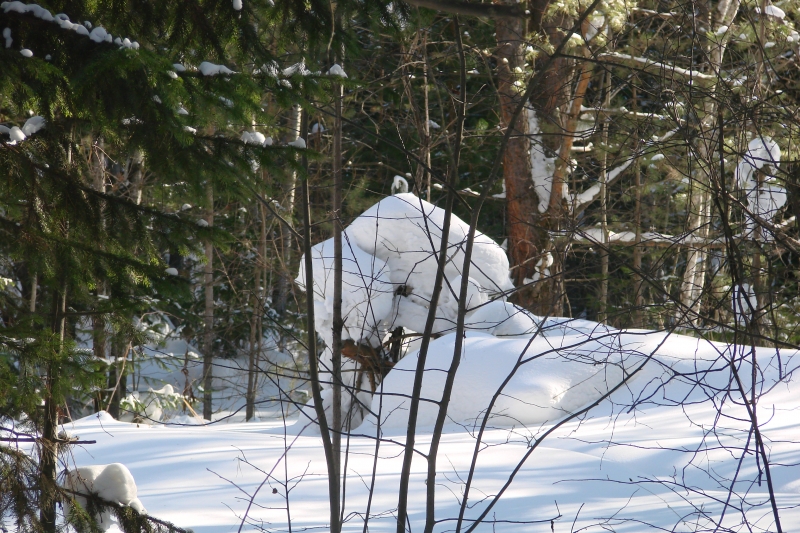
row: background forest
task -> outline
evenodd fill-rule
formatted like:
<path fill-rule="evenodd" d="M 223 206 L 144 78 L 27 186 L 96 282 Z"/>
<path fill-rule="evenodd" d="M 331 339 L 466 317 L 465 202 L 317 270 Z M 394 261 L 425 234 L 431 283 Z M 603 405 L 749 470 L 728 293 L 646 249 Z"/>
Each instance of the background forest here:
<path fill-rule="evenodd" d="M 500 295 L 539 316 L 585 318 L 615 327 L 673 331 L 752 346 L 796 347 L 799 339 L 800 188 L 798 99 L 800 95 L 800 7 L 790 0 L 639 0 L 534 0 L 489 3 L 455 0 L 364 1 L 274 0 L 66 1 L 31 4 L 7 0 L 0 7 L 4 44 L 0 54 L 0 427 L 1 512 L 14 508 L 20 530 L 56 530 L 58 450 L 67 446 L 57 424 L 105 409 L 114 417 L 151 416 L 132 394 L 149 386 L 135 375 L 169 338 L 185 341 L 184 366 L 203 365 L 170 400 L 173 408 L 211 420 L 231 413 L 215 413 L 215 377 L 231 366 L 247 372 L 239 394 L 247 421 L 271 401 L 256 392 L 279 369 L 297 378 L 287 396 L 291 408 L 311 397 L 305 379 L 314 376 L 316 336 L 305 292 L 294 281 L 309 247 L 338 234 L 366 209 L 388 195 L 407 191 L 470 222 L 507 251 L 514 289 Z M 335 358 L 364 339 L 341 336 L 341 323 L 330 348 Z M 35 440 L 38 453 L 28 456 L 12 446 Z"/>

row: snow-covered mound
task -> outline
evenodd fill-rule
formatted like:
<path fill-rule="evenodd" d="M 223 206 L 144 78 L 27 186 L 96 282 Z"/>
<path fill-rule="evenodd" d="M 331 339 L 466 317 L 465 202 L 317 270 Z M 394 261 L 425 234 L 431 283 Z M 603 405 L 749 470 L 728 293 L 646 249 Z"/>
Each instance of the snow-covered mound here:
<path fill-rule="evenodd" d="M 724 389 L 728 384 L 729 358 L 736 357 L 734 346 L 681 335 L 636 330 L 622 331 L 585 320 L 547 319 L 532 317 L 513 305 L 496 302 L 485 307 L 496 310 L 516 311 L 509 319 L 484 333 L 467 331 L 447 413 L 449 423 L 469 426 L 480 425 L 493 401 L 488 423 L 490 427 L 526 426 L 530 428 L 558 421 L 591 405 L 623 382 L 626 390 L 636 389 L 638 398 L 659 397 L 660 401 L 676 405 L 683 403 L 683 391 L 669 399 L 664 393 L 664 384 L 674 381 L 691 386 L 702 379 L 703 385 Z M 371 412 L 359 429 L 359 433 L 374 434 L 379 418 L 381 430 L 406 429 L 419 352 L 413 352 L 400 361 L 387 376 L 371 402 Z M 438 407 L 455 348 L 455 334 L 449 334 L 430 343 L 424 371 L 417 423 L 420 428 L 433 426 L 438 415 Z M 775 382 L 780 376 L 771 367 L 764 367 L 760 380 Z M 757 348 L 759 361 L 775 359 L 775 349 Z M 744 375 L 751 375 L 744 362 L 740 372 Z M 508 332 L 505 337 L 495 336 L 504 328 Z M 530 334 L 518 334 L 529 329 L 534 331 Z"/>
<path fill-rule="evenodd" d="M 497 395 L 491 415 L 490 426 L 537 425 L 557 420 L 590 404 L 621 382 L 624 376 L 643 362 L 648 354 L 655 350 L 657 337 L 611 332 L 590 336 L 582 332 L 569 335 L 514 337 L 502 338 L 484 333 L 467 332 L 448 410 L 449 422 L 471 425 L 480 423 L 493 398 Z M 362 430 L 372 434 L 380 410 L 381 426 L 385 428 L 406 428 L 407 414 L 418 358 L 416 352 L 402 359 L 386 377 L 380 393 L 372 401 L 372 415 L 366 419 Z M 431 343 L 426 361 L 417 425 L 421 427 L 433 425 L 438 414 L 438 405 L 454 352 L 455 334 L 449 334 Z M 508 376 L 513 376 L 506 386 L 500 390 Z"/>
<path fill-rule="evenodd" d="M 381 342 L 386 331 L 401 326 L 416 332 L 423 332 L 436 274 L 436 262 L 444 221 L 444 211 L 410 193 L 402 193 L 384 199 L 371 207 L 350 224 L 345 231 L 343 249 L 343 315 L 345 319 L 345 338 L 368 341 L 374 346 Z M 505 251 L 491 239 L 477 231 L 472 258 L 469 305 L 474 307 L 487 301 L 487 296 L 500 294 L 513 288 L 508 272 L 509 266 Z M 436 333 L 454 329 L 457 310 L 457 294 L 469 225 L 453 215 L 449 231 L 448 260 L 444 273 L 450 286 L 444 287 L 437 309 Z M 314 280 L 316 330 L 329 346 L 333 303 L 333 241 L 329 240 L 317 245 L 312 249 Z M 303 261 L 296 281 L 305 291 L 305 270 Z"/>

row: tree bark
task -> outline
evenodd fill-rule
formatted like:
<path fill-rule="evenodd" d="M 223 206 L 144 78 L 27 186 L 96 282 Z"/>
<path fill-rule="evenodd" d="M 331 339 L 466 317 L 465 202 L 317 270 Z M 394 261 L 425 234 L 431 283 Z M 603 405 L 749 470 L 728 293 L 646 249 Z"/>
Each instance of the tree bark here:
<path fill-rule="evenodd" d="M 293 245 L 291 228 L 282 223 L 280 227 L 282 247 L 281 263 L 274 301 L 274 309 L 280 315 L 284 315 L 287 306 L 291 276 L 290 271 Z M 295 192 L 297 185 L 297 174 L 293 170 L 289 175 L 289 180 L 286 184 L 284 191 L 285 196 L 284 207 L 284 219 L 290 223 L 292 222 L 295 205 Z M 301 110 L 300 106 L 294 106 L 290 113 L 286 135 L 284 141 L 288 143 L 294 141 L 300 136 Z"/>
<path fill-rule="evenodd" d="M 214 309 L 213 258 L 214 250 L 212 240 L 208 237 L 205 242 L 205 253 L 206 263 L 204 267 L 204 293 L 205 297 L 204 308 L 204 338 L 203 345 L 204 349 L 203 366 L 203 418 L 210 421 L 213 413 L 212 402 L 214 338 Z M 213 227 L 214 221 L 214 201 L 213 186 L 210 179 L 206 186 L 207 207 L 205 219 L 209 228 Z"/>
<path fill-rule="evenodd" d="M 311 248 L 311 218 L 309 185 L 307 177 L 302 181 L 302 186 L 303 236 L 306 303 L 306 325 L 308 333 L 307 343 L 309 363 L 309 375 L 314 405 L 326 459 L 327 470 L 329 474 L 328 479 L 330 522 L 331 530 L 339 524 L 339 504 L 340 500 L 339 491 L 339 480 L 330 474 L 336 470 L 330 432 L 321 395 L 321 391 L 315 327 L 313 263 Z M 307 172 L 307 157 L 303 156 L 303 165 Z M 302 122 L 305 127 L 306 121 L 304 117 Z"/>
<path fill-rule="evenodd" d="M 501 123 L 504 128 L 510 128 L 512 132 L 503 155 L 503 175 L 506 191 L 506 199 L 508 242 L 508 251 L 512 268 L 512 277 L 518 287 L 523 287 L 525 278 L 533 278 L 535 262 L 530 260 L 539 254 L 538 244 L 541 239 L 538 230 L 538 197 L 533 187 L 530 162 L 530 144 L 527 120 L 522 115 L 511 125 L 512 117 L 521 97 L 521 93 L 516 83 L 518 79 L 515 68 L 524 68 L 523 52 L 526 34 L 526 22 L 523 17 L 515 18 L 498 20 L 496 24 L 498 71 L 498 87 Z M 532 303 L 520 294 L 516 301 L 525 306 Z"/>
<path fill-rule="evenodd" d="M 264 298 L 263 273 L 266 267 L 265 257 L 266 249 L 266 215 L 263 205 L 257 204 L 260 229 L 259 235 L 258 254 L 253 283 L 253 290 L 251 300 L 253 308 L 253 313 L 250 323 L 250 339 L 248 369 L 248 382 L 246 396 L 246 422 L 254 418 L 258 365 L 261 354 L 261 323 L 264 306 Z"/>
<path fill-rule="evenodd" d="M 54 296 L 52 331 L 58 338 L 58 352 L 53 360 L 47 366 L 43 427 L 40 454 L 40 519 L 43 531 L 47 533 L 56 533 L 56 507 L 58 496 L 56 479 L 58 446 L 57 438 L 58 418 L 58 402 L 57 393 L 60 370 L 60 359 L 63 355 L 65 332 L 66 308 L 66 285 Z"/>

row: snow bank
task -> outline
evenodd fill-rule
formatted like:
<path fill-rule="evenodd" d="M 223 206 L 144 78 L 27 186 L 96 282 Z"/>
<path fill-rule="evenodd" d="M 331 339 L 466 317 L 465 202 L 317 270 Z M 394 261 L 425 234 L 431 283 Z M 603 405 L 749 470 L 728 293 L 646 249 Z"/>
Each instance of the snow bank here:
<path fill-rule="evenodd" d="M 142 514 L 146 514 L 146 510 L 137 496 L 137 487 L 132 475 L 126 466 L 120 463 L 114 463 L 106 465 L 94 465 L 77 468 L 66 473 L 64 483 L 64 487 L 79 494 L 75 498 L 75 502 L 86 509 L 88 504 L 86 496 L 93 495 L 107 501 L 130 507 Z M 113 520 L 110 511 L 106 509 L 100 515 L 95 517 L 98 527 L 103 531 L 107 531 L 113 526 Z"/>
<path fill-rule="evenodd" d="M 506 378 L 513 373 L 513 377 L 497 399 L 491 415 L 490 426 L 530 426 L 555 421 L 588 405 L 599 398 L 622 380 L 624 374 L 642 362 L 653 339 L 646 341 L 639 336 L 615 332 L 593 335 L 578 332 L 570 335 L 500 338 L 485 333 L 467 332 L 448 412 L 449 422 L 466 425 L 479 424 L 492 399 Z M 417 351 L 401 360 L 383 381 L 382 396 L 376 395 L 372 403 L 372 413 L 380 412 L 381 428 L 407 428 L 407 414 L 418 357 Z M 433 426 L 436 418 L 444 384 L 453 355 L 455 335 L 449 334 L 432 342 L 427 356 L 417 424 L 421 427 Z M 378 416 L 372 415 L 366 419 L 360 430 L 369 434 L 374 432 Z"/>
<path fill-rule="evenodd" d="M 489 427 L 526 427 L 531 430 L 545 424 L 553 423 L 590 405 L 619 384 L 635 369 L 645 364 L 642 370 L 629 379 L 623 389 L 629 396 L 622 404 L 639 403 L 650 397 L 657 403 L 679 405 L 686 399 L 686 385 L 692 387 L 699 378 L 704 385 L 725 389 L 729 358 L 734 356 L 735 346 L 680 335 L 642 331 L 621 331 L 588 321 L 558 318 L 539 320 L 535 334 L 499 337 L 487 333 L 467 332 L 447 414 L 449 423 L 470 427 L 480 425 L 492 400 L 496 396 L 488 423 Z M 387 376 L 371 403 L 371 413 L 356 432 L 374 436 L 379 418 L 382 431 L 405 430 L 410 399 L 418 358 L 416 351 L 402 359 Z M 426 360 L 417 424 L 419 428 L 432 427 L 438 414 L 438 406 L 455 347 L 455 334 L 449 334 L 431 342 Z M 512 323 L 525 326 L 529 317 L 522 312 L 512 315 Z M 759 349 L 760 360 L 775 359 L 775 350 Z M 672 399 L 666 395 L 665 383 L 684 383 L 670 385 L 670 390 L 677 391 Z M 774 369 L 768 368 L 762 373 L 770 375 L 769 380 L 777 380 Z M 745 361 L 739 372 L 750 372 Z"/>

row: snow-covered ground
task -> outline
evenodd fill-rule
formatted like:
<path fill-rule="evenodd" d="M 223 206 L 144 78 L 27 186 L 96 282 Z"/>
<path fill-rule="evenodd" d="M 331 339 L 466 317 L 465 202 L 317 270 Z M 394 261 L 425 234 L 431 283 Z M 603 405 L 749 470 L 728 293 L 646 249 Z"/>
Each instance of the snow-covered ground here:
<path fill-rule="evenodd" d="M 556 325 L 529 344 L 525 357 L 541 355 L 524 364 L 520 382 L 510 381 L 507 397 L 484 435 L 465 518 L 465 528 L 489 506 L 517 467 L 515 477 L 478 528 L 482 531 L 525 531 L 536 532 L 555 531 L 704 531 L 720 516 L 732 484 L 734 489 L 724 523 L 734 531 L 775 531 L 765 475 L 753 456 L 753 436 L 744 460 L 739 464 L 750 426 L 736 390 L 728 394 L 730 346 L 662 333 L 590 331 L 582 321 L 571 335 L 563 335 L 569 328 Z M 206 426 L 123 424 L 101 412 L 65 427 L 72 435 L 98 443 L 74 448 L 69 461 L 78 466 L 123 462 L 138 483 L 138 496 L 148 513 L 199 533 L 269 530 L 327 530 L 327 472 L 321 442 L 305 418 L 244 423 L 223 423 Z M 455 422 L 447 426 L 439 454 L 437 482 L 437 531 L 454 530 L 461 496 L 475 445 L 475 419 L 487 405 L 486 396 L 528 343 L 521 337 L 502 339 L 483 333 L 470 333 L 466 344 L 450 414 Z M 795 353 L 758 349 L 759 420 L 770 457 L 772 478 L 785 532 L 800 523 L 800 397 L 797 383 L 777 374 L 798 364 Z M 405 427 L 387 422 L 378 444 L 370 418 L 345 443 L 345 531 L 363 531 L 368 506 L 370 531 L 393 531 Z M 647 360 L 645 368 L 587 415 L 566 423 L 539 441 L 558 419 L 596 397 L 637 365 Z M 424 459 L 416 456 L 409 497 L 410 531 L 424 528 Z M 423 396 L 434 398 L 440 388 L 437 368 L 449 363 L 452 334 L 433 342 Z M 408 374 L 397 372 L 385 379 L 383 402 L 373 401 L 373 411 L 402 413 L 404 399 L 395 395 L 408 385 Z M 575 369 L 581 354 L 595 360 L 589 367 L 614 371 L 602 386 Z M 432 431 L 421 424 L 416 448 L 426 454 Z M 571 388 L 582 388 L 582 399 L 570 402 Z M 752 373 L 745 364 L 739 370 L 749 385 Z M 543 405 L 513 405 L 526 399 L 550 403 Z M 410 354 L 404 361 L 411 368 L 416 355 Z M 613 356 L 629 360 L 616 367 Z M 424 412 L 420 424 L 431 422 Z"/>

